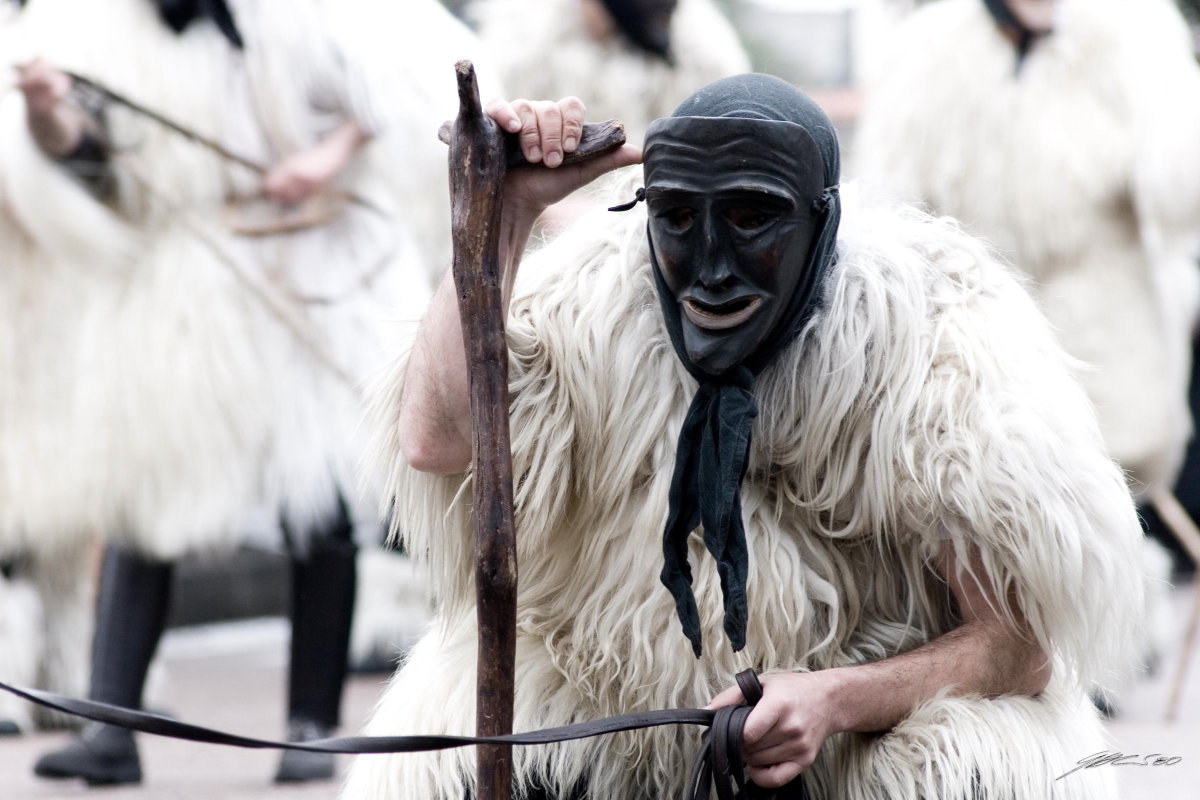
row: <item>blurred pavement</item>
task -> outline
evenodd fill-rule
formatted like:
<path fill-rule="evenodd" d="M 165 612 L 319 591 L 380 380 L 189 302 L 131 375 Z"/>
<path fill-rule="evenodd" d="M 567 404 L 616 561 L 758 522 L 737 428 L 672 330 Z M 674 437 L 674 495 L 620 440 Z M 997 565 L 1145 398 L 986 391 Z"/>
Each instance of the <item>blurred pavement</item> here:
<path fill-rule="evenodd" d="M 176 629 L 168 633 L 163 645 L 163 665 L 151 686 L 156 705 L 187 721 L 249 736 L 277 738 L 282 732 L 288 627 L 284 619 L 268 618 Z M 53 782 L 35 778 L 30 770 L 37 756 L 67 740 L 64 733 L 0 739 L 0 797 L 4 800 L 54 800 L 85 797 L 94 800 L 278 800 L 336 798 L 338 781 L 278 788 L 271 783 L 278 757 L 276 752 L 219 747 L 145 736 L 141 740 L 144 780 L 140 786 L 88 790 L 79 782 Z M 1109 725 L 1113 751 L 1142 755 L 1158 753 L 1183 759 L 1171 767 L 1102 766 L 1117 772 L 1125 800 L 1200 800 L 1200 653 L 1194 653 L 1177 723 L 1163 722 L 1177 659 L 1174 649 L 1163 661 L 1156 674 L 1137 683 L 1120 701 L 1120 716 Z M 344 709 L 344 733 L 356 733 L 377 699 L 386 675 L 357 675 L 348 684 Z M 1177 627 L 1184 628 L 1195 585 L 1174 593 Z M 339 757 L 343 769 L 350 757 Z"/>

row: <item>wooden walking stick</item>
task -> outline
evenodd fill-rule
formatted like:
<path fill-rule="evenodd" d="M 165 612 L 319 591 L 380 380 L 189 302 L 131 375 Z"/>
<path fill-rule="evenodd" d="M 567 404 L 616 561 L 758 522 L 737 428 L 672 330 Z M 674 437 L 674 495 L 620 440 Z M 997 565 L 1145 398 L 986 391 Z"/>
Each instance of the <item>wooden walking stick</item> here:
<path fill-rule="evenodd" d="M 453 253 L 452 271 L 456 287 L 467 363 L 473 431 L 473 508 L 476 536 L 475 572 L 479 639 L 477 666 L 476 734 L 483 736 L 504 734 L 512 732 L 517 568 L 512 503 L 512 470 L 508 420 L 507 359 L 501 297 L 501 274 L 498 251 L 502 188 L 506 170 L 504 136 L 495 123 L 483 113 L 472 63 L 462 60 L 456 64 L 460 108 L 449 146 Z M 496 746 L 478 746 L 476 797 L 482 800 L 509 800 L 511 793 L 511 748 Z"/>
<path fill-rule="evenodd" d="M 473 433 L 473 508 L 476 536 L 475 574 L 479 639 L 477 666 L 477 735 L 502 735 L 512 731 L 516 636 L 515 629 L 517 566 L 512 501 L 512 468 L 508 418 L 508 365 L 501 294 L 502 277 L 498 251 L 502 193 L 506 169 L 519 163 L 510 156 L 515 145 L 482 110 L 473 66 L 468 60 L 456 63 L 460 109 L 448 136 L 453 246 L 453 270 L 467 363 Z M 475 797 L 481 800 L 510 800 L 512 788 L 511 747 L 480 745 L 477 749 L 477 783 Z M 564 164 L 612 151 L 624 142 L 624 131 L 618 122 L 585 127 L 578 149 Z"/>

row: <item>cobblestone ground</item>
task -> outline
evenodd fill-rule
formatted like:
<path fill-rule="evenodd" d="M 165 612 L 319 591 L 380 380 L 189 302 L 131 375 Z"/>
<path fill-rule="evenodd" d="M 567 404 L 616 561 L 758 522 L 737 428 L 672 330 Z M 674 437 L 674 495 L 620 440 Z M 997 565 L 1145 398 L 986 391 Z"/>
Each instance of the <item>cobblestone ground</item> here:
<path fill-rule="evenodd" d="M 192 722 L 257 737 L 277 738 L 282 730 L 287 628 L 283 620 L 267 619 L 182 629 L 169 633 L 163 645 L 163 664 L 152 687 L 158 706 Z M 142 737 L 144 783 L 136 787 L 89 789 L 78 783 L 45 781 L 32 776 L 31 767 L 38 755 L 67 741 L 67 734 L 42 734 L 0 740 L 0 797 L 4 800 L 52 800 L 87 797 L 96 800 L 279 800 L 295 798 L 336 798 L 338 781 L 282 788 L 271 784 L 277 753 L 217 747 L 153 737 Z M 1200 662 L 1191 665 L 1177 721 L 1168 725 L 1164 720 L 1180 642 L 1178 636 L 1155 674 L 1136 683 L 1120 700 L 1120 714 L 1109 724 L 1113 750 L 1126 754 L 1178 756 L 1182 759 L 1172 766 L 1104 766 L 1095 768 L 1115 770 L 1126 800 L 1200 800 Z M 346 691 L 344 731 L 355 732 L 372 708 L 386 675 L 353 677 Z M 1183 630 L 1195 588 L 1177 590 L 1173 599 L 1178 630 Z"/>

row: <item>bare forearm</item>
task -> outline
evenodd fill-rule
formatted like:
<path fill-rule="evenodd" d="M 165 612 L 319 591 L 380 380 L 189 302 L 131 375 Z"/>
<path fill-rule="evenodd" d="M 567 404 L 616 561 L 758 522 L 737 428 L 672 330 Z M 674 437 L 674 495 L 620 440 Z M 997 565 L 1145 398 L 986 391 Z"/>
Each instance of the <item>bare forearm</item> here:
<path fill-rule="evenodd" d="M 452 274 L 448 271 L 438 289 L 422 322 L 404 379 L 399 420 L 405 459 L 416 469 L 437 474 L 458 474 L 468 469 L 472 454 L 472 439 L 468 374 L 456 291 Z M 503 271 L 502 310 L 506 317 L 517 269 L 536 215 L 520 214 L 502 222 L 499 254 Z"/>
<path fill-rule="evenodd" d="M 864 732 L 886 730 L 895 726 L 917 706 L 947 688 L 955 695 L 977 695 L 992 697 L 1004 694 L 1035 694 L 1044 689 L 1051 671 L 1044 653 L 1034 642 L 1024 639 L 998 620 L 970 621 L 908 653 L 872 663 L 830 670 L 832 705 L 836 730 Z"/>
<path fill-rule="evenodd" d="M 504 182 L 499 250 L 502 273 L 502 315 L 506 318 L 518 266 L 534 223 L 545 208 L 608 171 L 640 161 L 640 150 L 627 146 L 605 155 L 563 168 L 563 154 L 575 149 L 582 135 L 585 108 L 577 98 L 565 98 L 558 102 L 517 100 L 515 106 L 499 98 L 488 103 L 487 112 L 502 129 L 517 135 L 528 166 L 509 170 Z M 472 454 L 469 385 L 456 293 L 451 277 L 445 277 L 423 321 L 405 375 L 398 420 L 403 453 L 409 465 L 418 470 L 440 474 L 458 474 L 469 467 Z"/>
<path fill-rule="evenodd" d="M 335 158 L 337 165 L 334 174 L 340 172 L 355 154 L 370 140 L 371 136 L 354 119 L 346 119 L 322 139 L 319 146 L 328 148 Z"/>

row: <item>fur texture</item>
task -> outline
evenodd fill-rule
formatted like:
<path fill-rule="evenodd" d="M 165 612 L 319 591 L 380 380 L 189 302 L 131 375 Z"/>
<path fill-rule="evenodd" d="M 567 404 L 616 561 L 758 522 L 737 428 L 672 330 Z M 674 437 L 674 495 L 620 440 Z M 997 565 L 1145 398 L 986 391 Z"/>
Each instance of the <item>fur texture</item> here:
<path fill-rule="evenodd" d="M 895 36 L 892 52 L 880 60 L 878 75 L 869 85 L 855 153 L 859 174 L 878 180 L 888 194 L 918 200 L 962 220 L 973 233 L 990 238 L 1033 281 L 1037 298 L 1069 353 L 1096 368 L 1082 376 L 1112 454 L 1130 474 L 1134 488 L 1173 483 L 1191 427 L 1186 401 L 1190 332 L 1196 314 L 1198 279 L 1194 262 L 1200 197 L 1200 80 L 1185 27 L 1173 5 L 1165 0 L 1063 0 L 1056 33 L 1037 43 L 1017 75 L 1013 50 L 978 0 L 942 0 L 917 10 Z"/>
<path fill-rule="evenodd" d="M 408 556 L 376 547 L 362 549 L 358 556 L 358 587 L 349 653 L 350 664 L 357 665 L 396 664 L 403 654 L 428 629 L 431 613 L 428 597 L 430 590 Z"/>
<path fill-rule="evenodd" d="M 680 0 L 671 25 L 672 47 L 676 62 L 673 66 L 634 47 L 618 34 L 603 42 L 596 41 L 585 29 L 577 0 L 477 0 L 469 11 L 480 23 L 480 34 L 508 91 L 515 97 L 556 100 L 574 94 L 587 103 L 589 120 L 620 119 L 624 124 L 630 141 L 640 144 L 650 122 L 667 114 L 696 89 L 722 77 L 749 71 L 750 64 L 734 30 L 711 0 Z"/>
<path fill-rule="evenodd" d="M 428 96 L 453 97 L 453 59 L 447 41 L 466 34 L 433 0 L 405 4 L 412 27 L 377 20 L 358 2 L 235 2 L 238 25 L 254 46 L 238 56 L 211 25 L 196 24 L 180 37 L 167 30 L 146 0 L 35 0 L 0 30 L 13 63 L 38 55 L 88 76 L 226 145 L 232 151 L 269 164 L 316 140 L 349 114 L 376 136 L 342 180 L 344 188 L 369 198 L 383 214 L 353 205 L 320 228 L 256 239 L 235 236 L 224 222 L 230 200 L 258 193 L 259 177 L 116 105 L 105 111 L 117 191 L 104 204 L 38 150 L 26 131 L 22 98 L 15 91 L 0 98 L 0 497 L 0 553 L 24 555 L 46 633 L 8 630 L 0 648 L 32 659 L 40 675 L 21 681 L 73 695 L 83 694 L 89 625 L 87 543 L 98 533 L 158 559 L 231 546 L 244 536 L 244 519 L 258 507 L 283 508 L 296 533 L 333 511 L 335 491 L 353 492 L 360 449 L 360 381 L 408 331 L 424 305 L 433 268 L 427 266 L 403 212 L 439 206 L 416 188 L 421 171 L 401 182 L 400 152 L 414 142 L 417 155 L 436 147 L 437 117 L 424 117 Z M 405 47 L 385 40 L 384 31 L 403 31 Z M 350 501 L 375 509 L 375 501 L 351 496 Z"/>
<path fill-rule="evenodd" d="M 977 774 L 991 798 L 1111 797 L 1110 776 L 1096 771 L 1055 785 L 1053 777 L 1102 744 L 1100 725 L 1081 688 L 1113 678 L 1126 667 L 1142 589 L 1126 570 L 1137 558 L 1139 527 L 1121 475 L 1104 451 L 1093 414 L 1065 356 L 1019 281 L 977 242 L 947 223 L 909 212 L 861 209 L 847 201 L 836 269 L 823 290 L 823 308 L 796 343 L 758 380 L 754 443 L 742 495 L 750 557 L 748 644 L 733 655 L 721 629 L 722 604 L 716 571 L 694 536 L 691 555 L 706 651 L 694 660 L 658 576 L 675 436 L 695 387 L 669 347 L 649 272 L 643 210 L 584 221 L 523 264 L 509 321 L 516 512 L 520 571 L 515 728 L 519 731 L 638 710 L 702 705 L 740 670 L 819 669 L 880 659 L 912 648 L 953 627 L 950 597 L 928 564 L 947 536 L 957 550 L 979 547 L 987 577 L 1007 600 L 1001 613 L 1021 613 L 1055 663 L 1052 684 L 1042 697 L 938 698 L 921 706 L 895 730 L 881 736 L 842 735 L 828 742 L 811 773 L 818 798 L 963 797 Z M 433 626 L 397 673 L 367 729 L 376 734 L 472 731 L 476 639 L 469 476 L 445 479 L 413 472 L 397 453 L 395 427 L 383 433 L 400 534 L 411 553 L 429 569 L 439 605 Z M 586 777 L 593 797 L 680 796 L 698 732 L 657 729 L 568 745 L 515 750 L 517 775 L 560 791 Z M 461 797 L 474 772 L 470 752 L 358 758 L 343 793 L 354 800 Z M 383 393 L 380 410 L 395 399 L 395 384 Z"/>
<path fill-rule="evenodd" d="M 54 62 L 89 75 L 250 157 L 269 164 L 317 139 L 350 114 L 377 135 L 342 180 L 345 187 L 377 202 L 384 214 L 353 205 L 324 225 L 290 234 L 253 238 L 236 236 L 223 224 L 228 199 L 257 193 L 258 177 L 117 106 L 108 109 L 118 193 L 106 209 L 46 159 L 34 156 L 18 112 L 9 112 L 6 140 L 27 150 L 4 159 L 6 226 L 24 247 L 2 280 L 26 283 L 3 302 L 21 302 L 4 390 L 15 395 L 2 411 L 20 424 L 5 427 L 1 494 L 6 533 L 28 541 L 92 528 L 160 559 L 234 544 L 247 510 L 264 504 L 285 509 L 296 531 L 332 511 L 336 486 L 352 492 L 359 453 L 360 382 L 418 315 L 429 293 L 417 245 L 397 211 L 413 200 L 395 195 L 386 179 L 393 150 L 414 134 L 405 128 L 407 94 L 385 91 L 362 76 L 381 49 L 338 3 L 234 3 L 239 26 L 254 46 L 238 57 L 212 26 L 195 25 L 180 37 L 169 32 L 143 0 L 96 4 L 81 0 L 37 0 L 21 14 L 22 38 Z M 14 388 L 12 381 L 46 366 L 49 374 Z M 264 295 L 283 311 L 287 325 L 261 300 Z M 69 216 L 50 212 L 54 207 L 85 210 Z"/>
<path fill-rule="evenodd" d="M 19 578 L 11 579 L 0 576 L 0 680 L 19 686 L 33 686 L 37 683 L 43 618 L 36 590 L 26 581 Z M 24 731 L 32 727 L 32 704 L 6 692 L 0 700 L 0 720 L 14 723 Z"/>

